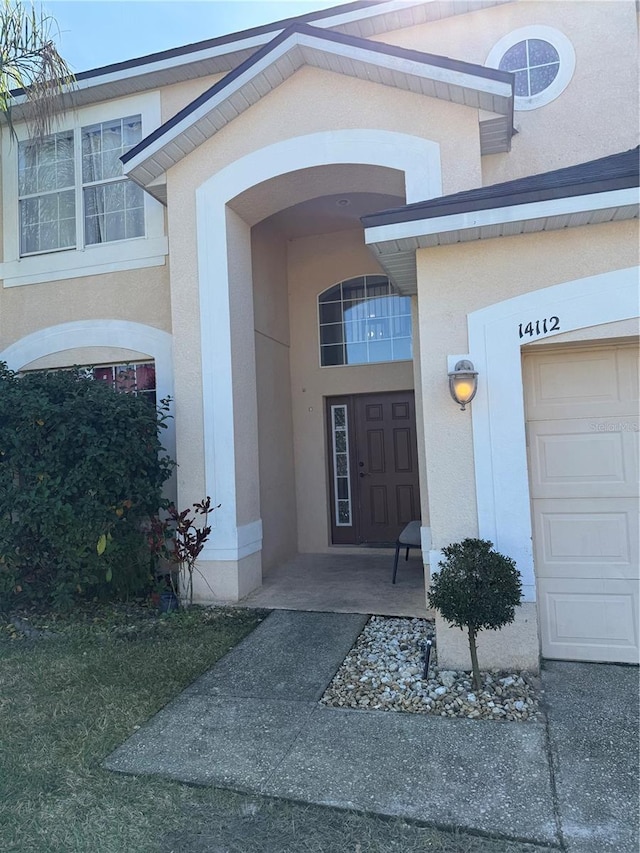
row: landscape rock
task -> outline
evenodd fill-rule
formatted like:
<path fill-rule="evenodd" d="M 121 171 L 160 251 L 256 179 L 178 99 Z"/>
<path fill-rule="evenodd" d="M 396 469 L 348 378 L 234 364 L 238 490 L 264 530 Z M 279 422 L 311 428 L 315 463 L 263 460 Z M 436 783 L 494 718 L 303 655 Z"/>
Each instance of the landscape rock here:
<path fill-rule="evenodd" d="M 470 672 L 438 668 L 435 641 L 432 648 L 428 678 L 423 678 L 424 660 L 424 644 L 427 639 L 435 640 L 435 625 L 429 620 L 372 616 L 320 701 L 327 706 L 429 714 L 440 716 L 515 722 L 539 722 L 544 718 L 540 709 L 541 685 L 539 677 L 527 672 L 482 672 L 482 691 L 472 690 Z"/>

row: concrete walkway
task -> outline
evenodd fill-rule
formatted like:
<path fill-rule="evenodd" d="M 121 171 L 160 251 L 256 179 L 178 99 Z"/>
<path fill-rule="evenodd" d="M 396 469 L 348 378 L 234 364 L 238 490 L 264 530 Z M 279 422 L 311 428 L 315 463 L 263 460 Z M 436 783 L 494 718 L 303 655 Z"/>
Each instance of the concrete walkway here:
<path fill-rule="evenodd" d="M 365 615 L 275 611 L 247 638 L 152 719 L 106 760 L 106 768 L 126 773 L 160 775 L 187 782 L 405 818 L 563 849 L 573 853 L 637 853 L 638 768 L 638 670 L 626 667 L 548 663 L 543 674 L 548 714 L 548 725 L 461 720 L 389 712 L 342 710 L 323 707 L 317 702 L 367 620 Z"/>

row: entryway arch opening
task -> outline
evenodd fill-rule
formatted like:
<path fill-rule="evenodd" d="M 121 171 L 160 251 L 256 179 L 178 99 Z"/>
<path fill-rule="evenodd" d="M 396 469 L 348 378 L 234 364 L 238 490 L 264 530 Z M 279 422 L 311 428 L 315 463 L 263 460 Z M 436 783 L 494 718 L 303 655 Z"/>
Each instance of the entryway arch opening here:
<path fill-rule="evenodd" d="M 400 205 L 440 192 L 439 148 L 435 143 L 385 131 L 348 131 L 315 134 L 279 143 L 247 156 L 208 180 L 197 191 L 200 299 L 203 349 L 203 395 L 207 489 L 222 504 L 216 534 L 217 544 L 204 557 L 229 559 L 235 550 L 239 559 L 260 552 L 263 572 L 294 554 L 332 553 L 326 406 L 328 397 L 415 390 L 413 360 L 345 366 L 337 373 L 321 367 L 319 355 L 317 295 L 339 280 L 384 274 L 365 245 L 360 217 L 374 211 Z M 424 587 L 417 598 L 424 604 Z"/>

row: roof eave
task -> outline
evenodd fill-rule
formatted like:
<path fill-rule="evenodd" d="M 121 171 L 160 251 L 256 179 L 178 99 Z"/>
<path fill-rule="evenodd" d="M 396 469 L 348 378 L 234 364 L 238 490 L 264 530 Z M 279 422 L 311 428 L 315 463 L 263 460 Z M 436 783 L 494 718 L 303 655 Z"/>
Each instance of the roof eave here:
<path fill-rule="evenodd" d="M 632 187 L 579 196 L 564 197 L 546 201 L 484 210 L 420 220 L 365 228 L 365 242 L 398 290 L 405 295 L 417 294 L 417 279 L 415 257 L 416 250 L 479 240 L 533 233 L 639 218 L 638 187 Z"/>
<path fill-rule="evenodd" d="M 151 90 L 170 84 L 228 72 L 291 25 L 300 22 L 312 23 L 315 27 L 367 38 L 386 32 L 513 2 L 508 0 L 439 0 L 373 0 L 344 4 L 335 8 L 310 13 L 189 45 L 78 73 L 74 86 L 60 98 L 60 109 L 64 110 Z M 14 100 L 13 115 L 15 121 L 21 120 L 21 106 L 25 99 L 18 94 Z"/>

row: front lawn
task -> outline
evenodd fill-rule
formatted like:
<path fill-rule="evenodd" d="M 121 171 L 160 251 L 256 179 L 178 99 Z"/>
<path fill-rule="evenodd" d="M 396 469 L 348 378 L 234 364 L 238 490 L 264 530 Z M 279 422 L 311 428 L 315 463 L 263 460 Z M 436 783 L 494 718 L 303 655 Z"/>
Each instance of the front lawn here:
<path fill-rule="evenodd" d="M 148 718 L 256 626 L 265 612 L 235 609 L 198 610 L 161 617 L 144 608 L 112 607 L 80 609 L 66 619 L 23 614 L 18 620 L 0 616 L 0 850 L 4 853 L 294 853 L 419 853 L 532 853 L 532 846 L 452 834 L 377 817 L 260 798 L 208 788 L 195 788 L 162 779 L 122 776 L 102 769 L 102 760 Z"/>
<path fill-rule="evenodd" d="M 37 625 L 44 635 L 40 638 L 16 639 L 12 620 L 5 620 L 0 643 L 0 848 L 5 851 L 61 853 L 65 851 L 126 851 L 130 853 L 157 849 L 155 843 L 164 830 L 178 822 L 186 800 L 191 796 L 190 790 L 150 778 L 132 779 L 102 771 L 100 762 L 142 723 L 254 628 L 263 614 L 254 611 L 225 609 L 174 614 L 161 618 L 142 608 L 112 607 L 78 612 L 74 618 L 18 620 L 19 626 Z"/>

